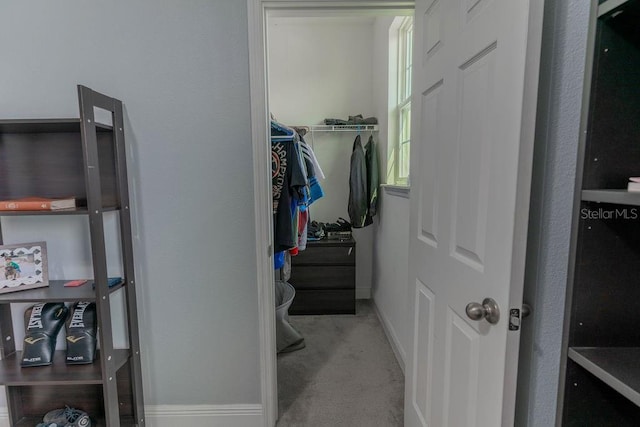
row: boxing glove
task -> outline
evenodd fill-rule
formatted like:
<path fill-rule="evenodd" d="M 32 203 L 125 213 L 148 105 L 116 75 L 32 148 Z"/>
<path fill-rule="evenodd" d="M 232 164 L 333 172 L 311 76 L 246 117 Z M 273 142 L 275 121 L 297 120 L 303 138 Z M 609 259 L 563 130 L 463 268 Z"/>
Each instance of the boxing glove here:
<path fill-rule="evenodd" d="M 96 351 L 97 319 L 96 307 L 95 303 L 89 302 L 77 302 L 71 306 L 71 314 L 67 320 L 66 329 L 66 339 L 67 343 L 66 360 L 66 364 L 88 364 L 94 362 Z"/>
<path fill-rule="evenodd" d="M 24 341 L 21 365 L 24 367 L 48 365 L 52 363 L 53 356 L 56 344 L 56 338 L 67 317 L 68 310 L 65 304 L 61 302 L 54 302 L 50 303 L 40 303 L 28 308 L 25 312 L 25 319 L 26 331 Z"/>

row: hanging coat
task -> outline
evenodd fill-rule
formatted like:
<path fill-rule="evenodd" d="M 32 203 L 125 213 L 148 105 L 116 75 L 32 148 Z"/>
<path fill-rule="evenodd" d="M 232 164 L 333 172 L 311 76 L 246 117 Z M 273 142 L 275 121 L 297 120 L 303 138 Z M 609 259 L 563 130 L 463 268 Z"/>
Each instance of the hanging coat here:
<path fill-rule="evenodd" d="M 349 216 L 352 227 L 357 228 L 362 228 L 365 224 L 369 204 L 367 190 L 367 180 L 366 159 L 364 150 L 362 146 L 360 135 L 357 135 L 354 141 L 350 164 L 348 211 Z"/>
<path fill-rule="evenodd" d="M 367 144 L 365 147 L 366 153 L 365 158 L 366 158 L 367 182 L 367 197 L 368 209 L 364 225 L 366 226 L 372 224 L 373 220 L 372 219 L 377 213 L 378 190 L 379 186 L 379 174 L 377 149 L 372 136 L 370 136 Z"/>

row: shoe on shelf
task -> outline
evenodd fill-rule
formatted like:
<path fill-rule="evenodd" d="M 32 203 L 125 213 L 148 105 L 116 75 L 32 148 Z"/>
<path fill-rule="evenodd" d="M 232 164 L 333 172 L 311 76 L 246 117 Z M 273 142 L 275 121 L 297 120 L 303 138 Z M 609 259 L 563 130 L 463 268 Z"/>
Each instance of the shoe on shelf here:
<path fill-rule="evenodd" d="M 43 422 L 36 427 L 90 427 L 91 423 L 90 418 L 86 412 L 67 406 L 65 408 L 52 410 L 45 414 L 43 418 Z"/>
<path fill-rule="evenodd" d="M 350 222 L 345 219 L 341 217 L 339 217 L 337 221 L 337 222 L 339 229 L 338 231 L 351 231 L 352 229 Z"/>
<path fill-rule="evenodd" d="M 326 232 L 347 232 L 351 231 L 352 228 L 350 223 L 346 220 L 344 218 L 340 217 L 337 221 L 333 223 L 329 223 L 324 225 L 324 228 Z"/>

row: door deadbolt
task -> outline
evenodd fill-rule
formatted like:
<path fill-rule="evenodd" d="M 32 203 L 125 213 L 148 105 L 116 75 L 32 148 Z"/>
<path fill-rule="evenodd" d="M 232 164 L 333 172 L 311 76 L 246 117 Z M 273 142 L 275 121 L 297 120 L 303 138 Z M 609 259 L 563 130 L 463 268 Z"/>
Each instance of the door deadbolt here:
<path fill-rule="evenodd" d="M 484 318 L 491 324 L 497 324 L 500 318 L 500 312 L 499 307 L 495 300 L 491 298 L 485 298 L 481 304 L 476 302 L 469 303 L 466 307 L 466 311 L 467 315 L 470 319 L 478 321 Z"/>

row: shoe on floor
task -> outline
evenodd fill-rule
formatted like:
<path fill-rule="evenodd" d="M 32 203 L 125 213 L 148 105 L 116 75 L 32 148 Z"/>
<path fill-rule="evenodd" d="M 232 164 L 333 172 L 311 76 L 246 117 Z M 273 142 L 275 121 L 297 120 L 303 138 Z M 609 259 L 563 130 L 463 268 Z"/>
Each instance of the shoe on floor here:
<path fill-rule="evenodd" d="M 90 418 L 86 412 L 67 406 L 65 408 L 52 410 L 45 414 L 43 418 L 43 423 L 39 424 L 38 427 L 90 427 L 91 423 Z"/>

